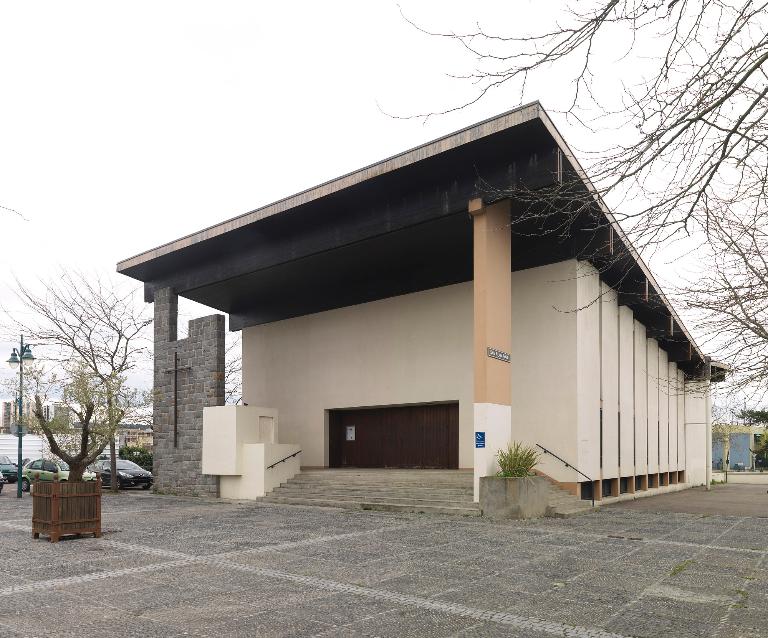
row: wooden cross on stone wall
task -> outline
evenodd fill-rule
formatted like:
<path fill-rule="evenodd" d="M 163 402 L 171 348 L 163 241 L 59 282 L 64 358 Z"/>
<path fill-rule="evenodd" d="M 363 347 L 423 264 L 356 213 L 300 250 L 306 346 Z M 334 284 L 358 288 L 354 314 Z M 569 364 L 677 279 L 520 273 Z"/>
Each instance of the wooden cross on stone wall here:
<path fill-rule="evenodd" d="M 178 352 L 174 350 L 173 361 L 173 368 L 163 371 L 164 373 L 173 375 L 173 411 L 172 418 L 174 447 L 178 447 L 178 376 L 179 372 L 187 371 L 191 370 L 191 366 L 178 367 Z"/>

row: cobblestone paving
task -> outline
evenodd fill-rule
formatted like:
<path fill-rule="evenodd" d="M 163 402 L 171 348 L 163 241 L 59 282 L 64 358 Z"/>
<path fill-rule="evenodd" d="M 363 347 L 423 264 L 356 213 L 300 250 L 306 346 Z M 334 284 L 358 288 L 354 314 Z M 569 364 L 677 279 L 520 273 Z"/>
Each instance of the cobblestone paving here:
<path fill-rule="evenodd" d="M 111 635 L 116 637 L 235 636 L 444 636 L 616 638 L 638 636 L 745 637 L 768 636 L 768 518 L 734 517 L 612 509 L 572 519 L 512 522 L 252 504 L 240 504 L 129 493 L 104 497 L 104 538 L 49 542 L 30 538 L 30 498 L 18 502 L 11 493 L 0 495 L 0 636 L 5 637 Z"/>

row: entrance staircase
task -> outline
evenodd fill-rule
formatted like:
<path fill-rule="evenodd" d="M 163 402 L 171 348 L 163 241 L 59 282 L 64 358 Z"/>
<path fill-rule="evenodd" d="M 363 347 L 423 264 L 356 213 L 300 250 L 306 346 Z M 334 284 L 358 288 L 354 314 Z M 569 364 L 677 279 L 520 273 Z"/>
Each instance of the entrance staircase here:
<path fill-rule="evenodd" d="M 262 498 L 261 502 L 282 504 L 398 512 L 449 514 L 461 516 L 481 516 L 480 504 L 473 501 L 473 476 L 471 471 L 453 470 L 348 469 L 319 469 L 315 470 L 304 470 Z M 591 503 L 581 501 L 571 494 L 552 485 L 550 489 L 550 501 L 548 515 L 559 517 L 571 516 L 591 510 Z"/>
<path fill-rule="evenodd" d="M 554 483 L 550 483 L 549 488 L 549 501 L 546 515 L 550 517 L 559 518 L 568 518 L 595 511 L 591 501 L 579 499 L 570 492 Z"/>
<path fill-rule="evenodd" d="M 472 473 L 458 470 L 342 469 L 304 470 L 260 500 L 264 502 L 397 512 L 409 512 L 481 516 L 479 504 L 473 502 Z"/>

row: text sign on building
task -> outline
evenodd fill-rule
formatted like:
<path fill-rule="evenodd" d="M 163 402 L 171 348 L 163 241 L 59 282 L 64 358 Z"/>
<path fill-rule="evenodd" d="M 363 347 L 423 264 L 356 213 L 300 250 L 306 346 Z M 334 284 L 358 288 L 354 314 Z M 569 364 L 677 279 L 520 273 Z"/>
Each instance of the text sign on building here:
<path fill-rule="evenodd" d="M 510 354 L 494 348 L 488 346 L 487 351 L 487 356 L 507 363 L 511 362 L 511 356 Z"/>
<path fill-rule="evenodd" d="M 478 448 L 485 448 L 485 432 L 475 432 L 475 447 Z"/>
<path fill-rule="evenodd" d="M 352 425 L 350 426 L 346 426 L 346 441 L 355 441 L 355 427 L 356 426 Z"/>

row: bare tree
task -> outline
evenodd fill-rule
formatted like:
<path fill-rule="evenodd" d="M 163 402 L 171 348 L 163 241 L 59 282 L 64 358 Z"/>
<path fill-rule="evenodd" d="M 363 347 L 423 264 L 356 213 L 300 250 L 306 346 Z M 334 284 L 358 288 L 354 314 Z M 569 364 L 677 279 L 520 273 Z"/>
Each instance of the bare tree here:
<path fill-rule="evenodd" d="M 428 117 L 461 109 L 481 100 L 490 92 L 505 88 L 523 100 L 527 82 L 533 74 L 557 73 L 558 85 L 570 93 L 564 112 L 572 124 L 592 130 L 611 128 L 618 132 L 616 144 L 586 154 L 595 197 L 613 196 L 628 203 L 616 213 L 641 247 L 671 238 L 679 231 L 708 230 L 710 218 L 734 206 L 764 213 L 768 165 L 768 3 L 739 0 L 730 3 L 722 0 L 590 0 L 554 13 L 551 27 L 537 33 L 526 33 L 524 19 L 502 32 L 492 33 L 480 26 L 465 32 L 436 33 L 415 24 L 423 33 L 457 42 L 475 61 L 475 71 L 458 77 L 469 82 L 473 92 L 470 98 L 447 108 L 411 117 Z M 606 57 L 626 71 L 619 100 L 596 84 L 596 77 L 606 69 Z"/>
<path fill-rule="evenodd" d="M 0 205 L 0 210 L 12 213 L 17 216 L 23 219 L 26 219 L 20 212 L 12 208 L 7 207 L 3 205 Z"/>
<path fill-rule="evenodd" d="M 48 358 L 57 359 L 65 366 L 83 366 L 98 384 L 98 393 L 93 392 L 104 404 L 104 409 L 100 412 L 103 424 L 112 434 L 109 440 L 111 458 L 112 490 L 118 489 L 114 435 L 125 416 L 126 375 L 151 356 L 146 331 L 152 321 L 142 306 L 136 303 L 134 289 L 122 290 L 97 278 L 90 279 L 81 274 L 62 271 L 56 280 L 39 282 L 40 293 L 17 281 L 17 294 L 28 318 L 13 322 L 15 330 L 28 334 L 34 342 L 48 347 Z"/>
<path fill-rule="evenodd" d="M 239 334 L 235 335 L 228 333 L 228 342 L 225 349 L 225 403 L 230 404 L 236 404 L 242 402 L 242 340 Z"/>
<path fill-rule="evenodd" d="M 691 312 L 699 316 L 698 326 L 704 336 L 737 371 L 732 381 L 734 388 L 751 393 L 753 401 L 762 402 L 768 389 L 768 218 L 722 214 L 712 218 L 709 231 L 710 241 L 702 250 L 703 266 L 694 281 L 678 289 L 678 296 Z"/>
<path fill-rule="evenodd" d="M 603 147 L 581 152 L 589 175 L 588 192 L 581 204 L 571 205 L 575 217 L 595 201 L 616 203 L 615 217 L 642 254 L 686 236 L 685 250 L 700 248 L 710 270 L 679 291 L 684 304 L 703 315 L 705 331 L 720 356 L 735 363 L 742 384 L 763 384 L 768 378 L 768 295 L 765 233 L 768 222 L 768 3 L 748 0 L 586 0 L 552 12 L 551 24 L 537 32 L 526 31 L 526 19 L 489 30 L 480 24 L 465 31 L 436 32 L 405 18 L 423 33 L 455 43 L 471 57 L 474 70 L 456 77 L 470 87 L 469 99 L 411 117 L 426 118 L 462 109 L 484 99 L 489 93 L 504 90 L 520 101 L 531 98 L 525 93 L 532 79 L 552 78 L 564 90 L 561 113 L 571 125 L 587 132 L 609 131 L 613 134 L 589 138 L 611 140 Z M 563 189 L 571 202 L 580 196 L 569 183 L 527 194 L 512 191 L 509 195 L 530 203 L 528 215 L 542 217 L 542 229 L 548 232 L 546 218 L 563 213 Z M 568 234 L 571 221 L 561 221 L 553 231 Z"/>
<path fill-rule="evenodd" d="M 96 375 L 80 360 L 58 366 L 58 371 L 49 371 L 42 367 L 33 368 L 27 378 L 27 391 L 34 396 L 34 406 L 31 414 L 26 415 L 26 423 L 30 430 L 44 436 L 52 453 L 69 465 L 69 481 L 81 481 L 86 468 L 96 460 L 110 441 L 114 441 L 113 424 L 143 407 L 143 397 L 138 391 L 128 388 L 124 378 L 111 378 L 108 384 Z M 58 410 L 49 421 L 42 405 L 53 393 L 56 397 L 57 403 L 66 407 L 66 414 Z M 71 421 L 73 416 L 76 422 L 73 428 Z"/>

